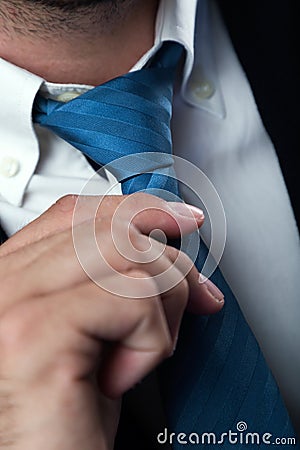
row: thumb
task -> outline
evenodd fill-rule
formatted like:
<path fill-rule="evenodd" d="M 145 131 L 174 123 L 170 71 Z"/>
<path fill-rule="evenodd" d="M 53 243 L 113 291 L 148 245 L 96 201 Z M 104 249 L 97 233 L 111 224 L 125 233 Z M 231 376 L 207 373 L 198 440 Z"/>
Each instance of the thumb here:
<path fill-rule="evenodd" d="M 10 238 L 0 248 L 0 256 L 4 256 L 17 250 L 22 247 L 62 231 L 89 220 L 104 217 L 112 219 L 125 219 L 133 222 L 143 234 L 148 234 L 157 229 L 163 231 L 168 237 L 173 238 L 192 232 L 202 225 L 204 218 L 203 212 L 197 208 L 183 203 L 169 203 L 155 196 L 143 193 L 137 193 L 132 195 L 92 196 L 86 196 L 68 195 L 61 198 L 44 213 Z"/>

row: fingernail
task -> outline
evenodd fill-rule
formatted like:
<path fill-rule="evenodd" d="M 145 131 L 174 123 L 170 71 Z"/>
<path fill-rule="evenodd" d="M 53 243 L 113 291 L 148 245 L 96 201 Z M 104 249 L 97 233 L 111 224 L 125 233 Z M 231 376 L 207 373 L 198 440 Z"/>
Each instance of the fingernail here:
<path fill-rule="evenodd" d="M 185 203 L 175 202 L 168 202 L 168 205 L 173 212 L 177 215 L 184 216 L 185 218 L 189 218 L 195 220 L 203 220 L 204 218 L 204 212 L 200 209 L 194 206 Z"/>
<path fill-rule="evenodd" d="M 200 274 L 199 277 L 199 283 L 203 283 L 206 287 L 209 292 L 213 297 L 216 301 L 220 302 L 224 302 L 224 296 L 222 292 L 218 289 L 218 287 L 207 278 Z"/>

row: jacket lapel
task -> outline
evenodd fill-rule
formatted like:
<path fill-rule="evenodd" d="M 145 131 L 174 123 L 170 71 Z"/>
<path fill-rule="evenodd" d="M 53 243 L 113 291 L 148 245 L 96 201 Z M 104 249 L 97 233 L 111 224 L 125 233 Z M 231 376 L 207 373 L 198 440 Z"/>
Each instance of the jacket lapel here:
<path fill-rule="evenodd" d="M 254 96 L 265 126 L 275 146 L 299 228 L 300 222 L 299 156 L 297 150 L 297 143 L 299 139 L 298 117 L 298 102 L 294 99 L 299 79 L 298 58 L 300 50 L 299 28 L 295 19 L 297 3 L 293 0 L 277 3 L 271 0 L 254 0 L 250 2 L 241 2 L 237 0 L 217 0 L 220 6 L 234 46 L 252 88 Z"/>
<path fill-rule="evenodd" d="M 0 225 L 0 245 L 6 241 L 7 240 L 7 236 L 3 229 L 2 229 Z"/>

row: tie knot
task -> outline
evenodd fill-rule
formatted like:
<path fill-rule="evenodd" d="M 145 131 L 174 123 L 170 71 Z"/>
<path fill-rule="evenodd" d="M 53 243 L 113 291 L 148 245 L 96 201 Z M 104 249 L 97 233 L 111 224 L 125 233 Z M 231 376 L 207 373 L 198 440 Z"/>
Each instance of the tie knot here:
<path fill-rule="evenodd" d="M 34 120 L 41 125 L 48 128 L 102 166 L 109 164 L 111 170 L 119 181 L 123 183 L 123 192 L 127 193 L 149 188 L 165 189 L 177 194 L 178 190 L 173 170 L 172 143 L 170 125 L 172 113 L 173 86 L 177 67 L 183 50 L 181 44 L 167 42 L 158 52 L 152 60 L 150 65 L 144 69 L 129 73 L 109 81 L 66 103 L 57 102 L 41 98 L 37 98 L 34 114 Z M 117 162 L 122 156 L 144 155 L 133 160 L 131 164 L 120 167 Z M 137 175 L 152 172 L 151 176 L 144 177 L 139 179 Z M 175 181 L 170 183 L 168 176 L 173 177 Z M 164 174 L 155 173 L 163 168 Z"/>

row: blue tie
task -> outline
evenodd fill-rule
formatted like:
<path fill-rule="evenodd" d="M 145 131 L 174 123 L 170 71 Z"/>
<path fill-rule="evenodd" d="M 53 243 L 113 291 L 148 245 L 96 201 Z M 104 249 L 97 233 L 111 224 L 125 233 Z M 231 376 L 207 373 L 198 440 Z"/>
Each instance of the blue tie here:
<path fill-rule="evenodd" d="M 162 394 L 166 407 L 170 432 L 186 434 L 184 445 L 172 436 L 173 449 L 193 448 L 198 438 L 202 449 L 218 443 L 223 449 L 232 448 L 233 443 L 229 441 L 229 434 L 222 437 L 222 433 L 237 433 L 231 439 L 239 438 L 234 448 L 244 448 L 247 432 L 256 434 L 248 438 L 247 447 L 256 449 L 267 445 L 261 441 L 264 433 L 271 433 L 270 442 L 277 437 L 291 437 L 295 435 L 277 386 L 267 366 L 257 343 L 240 310 L 239 306 L 218 268 L 210 279 L 225 293 L 225 306 L 221 312 L 211 317 L 202 317 L 186 314 L 184 320 L 176 354 L 160 368 Z M 181 45 L 166 42 L 147 68 L 114 79 L 65 104 L 39 97 L 36 102 L 34 121 L 48 128 L 101 165 L 110 165 L 110 169 L 122 185 L 123 194 L 127 194 L 142 190 L 152 193 L 170 192 L 170 199 L 179 192 L 173 168 L 172 143 L 170 128 L 172 109 L 173 86 L 177 67 L 182 54 Z M 202 267 L 207 255 L 207 249 L 202 244 L 196 267 Z M 135 153 L 134 164 L 118 164 L 118 158 Z"/>
<path fill-rule="evenodd" d="M 97 87 L 66 104 L 40 97 L 35 108 L 34 121 L 50 129 L 95 161 L 103 166 L 109 164 L 110 169 L 122 186 L 123 194 L 129 194 L 147 188 L 147 191 L 160 189 L 178 195 L 178 188 L 173 167 L 172 148 L 170 125 L 172 110 L 173 84 L 179 60 L 182 54 L 182 49 L 180 45 L 166 43 L 151 63 L 151 68 L 126 74 Z M 149 158 L 137 157 L 133 159 L 132 165 L 124 168 L 124 161 L 118 165 L 118 159 L 123 156 L 136 154 L 148 152 Z M 159 168 L 160 175 L 154 173 Z M 146 171 L 154 174 L 147 173 L 139 175 Z"/>

